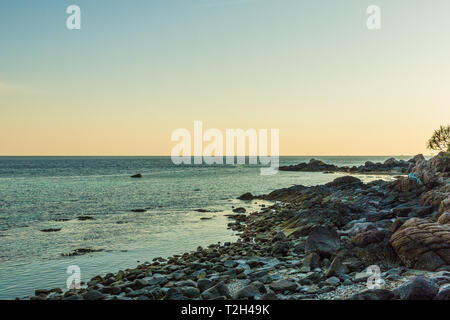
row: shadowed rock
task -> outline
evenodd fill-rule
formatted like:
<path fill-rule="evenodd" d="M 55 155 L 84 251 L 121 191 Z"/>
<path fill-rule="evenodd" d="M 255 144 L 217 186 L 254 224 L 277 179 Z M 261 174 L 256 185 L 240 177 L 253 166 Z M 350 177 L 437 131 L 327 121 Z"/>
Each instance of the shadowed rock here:
<path fill-rule="evenodd" d="M 338 234 L 334 231 L 320 226 L 316 226 L 309 235 L 306 240 L 305 247 L 305 253 L 315 252 L 323 257 L 329 257 L 335 255 L 340 248 L 340 242 Z"/>
<path fill-rule="evenodd" d="M 412 218 L 405 222 L 391 237 L 390 242 L 392 246 L 403 263 L 408 267 L 423 270 L 434 271 L 443 266 L 450 265 L 450 228 L 445 226 L 422 219 L 416 218 Z"/>

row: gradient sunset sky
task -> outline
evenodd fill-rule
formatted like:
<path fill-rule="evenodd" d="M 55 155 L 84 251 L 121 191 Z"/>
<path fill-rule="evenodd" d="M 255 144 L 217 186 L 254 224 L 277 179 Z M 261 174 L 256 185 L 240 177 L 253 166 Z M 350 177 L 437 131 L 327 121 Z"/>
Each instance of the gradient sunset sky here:
<path fill-rule="evenodd" d="M 285 155 L 397 155 L 430 154 L 425 147 L 426 140 L 439 125 L 450 123 L 450 0 L 341 0 L 83 0 L 71 1 L 39 0 L 0 1 L 0 155 L 168 155 L 175 143 L 170 141 L 171 132 L 179 127 L 193 130 L 193 120 L 202 120 L 205 128 L 280 129 L 280 154 Z M 374 3 L 382 9 L 382 29 L 370 32 L 366 26 L 366 8 Z M 67 30 L 66 25 L 66 7 L 72 4 L 81 6 L 82 30 Z"/>

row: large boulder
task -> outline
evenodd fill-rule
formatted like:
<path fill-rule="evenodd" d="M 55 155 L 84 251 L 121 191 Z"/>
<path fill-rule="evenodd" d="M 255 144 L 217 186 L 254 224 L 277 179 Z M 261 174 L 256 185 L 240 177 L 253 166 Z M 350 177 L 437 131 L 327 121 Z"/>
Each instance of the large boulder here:
<path fill-rule="evenodd" d="M 449 177 L 450 173 L 450 156 L 447 154 L 442 152 L 428 161 L 424 160 L 420 161 L 417 161 L 411 172 L 417 177 L 420 178 L 422 183 L 429 188 L 432 188 L 438 185 L 443 184 L 444 180 Z"/>
<path fill-rule="evenodd" d="M 316 226 L 311 232 L 308 236 L 305 243 L 305 253 L 307 254 L 313 252 L 315 252 L 322 257 L 330 257 L 336 254 L 340 247 L 340 238 L 336 231 L 328 229 L 324 227 L 320 226 Z"/>
<path fill-rule="evenodd" d="M 401 261 L 408 267 L 423 270 L 434 271 L 444 266 L 450 265 L 450 229 L 449 227 L 417 218 L 412 218 L 405 222 L 391 237 L 390 242 Z"/>
<path fill-rule="evenodd" d="M 435 298 L 439 291 L 439 286 L 434 282 L 428 278 L 422 276 L 418 276 L 403 284 L 394 291 L 398 297 L 402 300 L 431 300 Z"/>

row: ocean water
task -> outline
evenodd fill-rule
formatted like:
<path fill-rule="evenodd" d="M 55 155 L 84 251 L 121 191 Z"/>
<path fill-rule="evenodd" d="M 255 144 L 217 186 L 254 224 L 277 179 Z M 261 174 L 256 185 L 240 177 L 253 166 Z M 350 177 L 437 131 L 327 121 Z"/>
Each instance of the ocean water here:
<path fill-rule="evenodd" d="M 249 211 L 257 210 L 263 201 L 240 201 L 235 198 L 246 192 L 261 194 L 297 184 L 314 185 L 328 182 L 344 174 L 332 174 L 297 172 L 283 172 L 270 176 L 262 176 L 257 165 L 176 166 L 172 163 L 170 157 L 0 157 L 0 299 L 11 299 L 33 295 L 34 289 L 41 288 L 66 287 L 67 266 L 76 265 L 80 267 L 82 281 L 86 281 L 95 275 L 130 268 L 159 256 L 163 257 L 181 253 L 214 243 L 236 240 L 236 235 L 226 227 L 229 221 L 225 215 L 231 213 L 232 206 L 245 206 Z M 384 161 L 387 157 L 313 157 L 340 166 L 362 165 L 366 161 Z M 280 165 L 298 164 L 312 158 L 311 157 L 280 157 Z M 88 248 L 102 251 L 77 256 L 63 256 L 79 248 Z M 392 179 L 392 176 L 374 175 L 357 175 L 366 182 L 376 179 Z M 77 216 L 92 216 L 94 220 L 78 221 Z M 133 179 L 129 176 L 139 172 L 144 176 L 140 179 Z M 57 232 L 41 232 L 48 228 L 62 229 Z M 196 209 L 206 209 L 213 212 L 197 212 Z M 132 212 L 136 209 L 145 209 L 147 212 Z M 406 160 L 411 157 L 395 157 Z"/>

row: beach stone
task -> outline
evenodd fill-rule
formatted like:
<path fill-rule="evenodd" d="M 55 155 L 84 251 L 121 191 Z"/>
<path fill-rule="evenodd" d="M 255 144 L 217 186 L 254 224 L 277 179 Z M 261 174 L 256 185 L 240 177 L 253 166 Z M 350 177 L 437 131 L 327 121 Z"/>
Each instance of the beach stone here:
<path fill-rule="evenodd" d="M 192 287 L 197 288 L 197 283 L 195 281 L 191 280 L 184 280 L 182 281 L 176 282 L 175 285 L 179 287 Z"/>
<path fill-rule="evenodd" d="M 450 228 L 437 223 L 430 222 L 419 218 L 412 218 L 405 222 L 391 237 L 390 242 L 398 256 L 407 267 L 421 270 L 434 271 L 444 266 L 450 265 Z"/>
<path fill-rule="evenodd" d="M 149 287 L 145 287 L 137 290 L 127 290 L 127 293 L 126 291 L 125 296 L 129 297 L 134 298 L 141 296 L 153 297 L 151 293 L 151 288 Z M 130 289 L 129 287 L 128 289 Z"/>
<path fill-rule="evenodd" d="M 253 300 L 255 297 L 256 296 L 260 294 L 258 287 L 252 284 L 244 287 L 237 292 L 234 298 L 238 300 L 239 299 L 248 299 Z"/>
<path fill-rule="evenodd" d="M 274 293 L 265 293 L 267 294 L 263 294 L 260 298 L 260 300 L 278 300 L 278 296 Z"/>
<path fill-rule="evenodd" d="M 197 282 L 197 286 L 200 291 L 202 292 L 214 286 L 215 283 L 209 279 L 199 279 Z"/>
<path fill-rule="evenodd" d="M 233 268 L 237 266 L 239 264 L 236 261 L 232 260 L 228 260 L 224 262 L 224 266 L 227 268 Z"/>
<path fill-rule="evenodd" d="M 439 286 L 427 277 L 420 275 L 405 283 L 401 285 L 401 286 L 394 290 L 401 300 L 431 300 L 435 298 L 439 291 Z"/>
<path fill-rule="evenodd" d="M 321 226 L 316 226 L 311 232 L 308 236 L 305 243 L 305 252 L 308 253 L 315 252 L 322 257 L 330 257 L 334 255 L 340 248 L 340 240 L 338 234 L 334 231 Z"/>
<path fill-rule="evenodd" d="M 353 282 L 355 283 L 366 282 L 371 275 L 370 273 L 366 272 L 359 272 L 361 273 L 356 273 L 354 276 Z"/>
<path fill-rule="evenodd" d="M 239 208 L 234 208 L 232 211 L 236 213 L 245 213 L 246 211 L 246 209 L 242 207 L 237 207 Z"/>
<path fill-rule="evenodd" d="M 200 290 L 194 287 L 188 286 L 189 287 L 185 287 L 181 288 L 183 295 L 191 299 L 198 298 L 200 295 Z"/>
<path fill-rule="evenodd" d="M 335 257 L 331 263 L 329 267 L 326 272 L 326 276 L 328 277 L 335 276 L 341 276 L 348 273 L 349 272 L 348 268 L 344 265 L 342 263 L 340 258 L 339 257 Z"/>
<path fill-rule="evenodd" d="M 353 282 L 349 279 L 347 279 L 343 281 L 343 285 L 346 286 L 354 285 L 353 284 Z"/>
<path fill-rule="evenodd" d="M 149 277 L 146 278 L 148 285 L 161 285 L 159 286 L 165 285 L 168 281 L 168 280 L 164 275 L 158 274 L 154 274 L 153 276 Z"/>
<path fill-rule="evenodd" d="M 320 257 L 317 253 L 313 252 L 312 252 L 305 256 L 305 257 L 303 260 L 303 262 L 304 266 L 308 267 L 312 270 L 316 268 L 320 267 Z"/>
<path fill-rule="evenodd" d="M 166 293 L 164 300 L 185 300 L 186 298 L 183 293 L 181 288 L 169 288 Z"/>
<path fill-rule="evenodd" d="M 349 300 L 390 300 L 394 299 L 395 295 L 394 294 L 391 290 L 385 289 L 370 289 L 372 290 L 367 290 L 360 293 L 358 293 L 350 297 Z"/>
<path fill-rule="evenodd" d="M 181 271 L 176 271 L 178 272 L 174 272 L 172 275 L 175 280 L 180 280 L 184 278 L 186 274 L 185 273 Z"/>
<path fill-rule="evenodd" d="M 124 278 L 125 274 L 123 270 L 118 270 L 120 271 L 116 274 L 115 279 L 115 281 L 118 281 Z"/>
<path fill-rule="evenodd" d="M 84 299 L 87 300 L 100 300 L 104 298 L 106 296 L 100 292 L 96 290 L 88 290 L 83 296 Z"/>
<path fill-rule="evenodd" d="M 295 282 L 288 280 L 284 279 L 282 280 L 281 280 L 271 283 L 269 287 L 275 292 L 277 293 L 281 293 L 285 291 L 288 291 L 293 292 L 298 286 Z"/>
<path fill-rule="evenodd" d="M 201 293 L 201 297 L 205 300 L 211 300 L 218 299 L 222 297 L 231 298 L 230 292 L 228 288 L 223 282 L 219 282 L 219 283 Z"/>
<path fill-rule="evenodd" d="M 133 286 L 131 286 L 135 289 L 140 289 L 150 284 L 144 279 L 138 279 L 133 282 Z"/>
<path fill-rule="evenodd" d="M 329 278 L 325 281 L 325 282 L 330 285 L 333 286 L 338 286 L 340 283 L 340 279 L 337 277 L 331 277 Z"/>
<path fill-rule="evenodd" d="M 277 241 L 279 242 L 275 242 L 272 247 L 272 255 L 277 256 L 285 256 L 288 254 L 290 246 L 290 243 L 288 242 Z"/>

